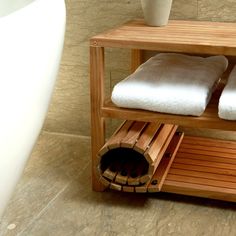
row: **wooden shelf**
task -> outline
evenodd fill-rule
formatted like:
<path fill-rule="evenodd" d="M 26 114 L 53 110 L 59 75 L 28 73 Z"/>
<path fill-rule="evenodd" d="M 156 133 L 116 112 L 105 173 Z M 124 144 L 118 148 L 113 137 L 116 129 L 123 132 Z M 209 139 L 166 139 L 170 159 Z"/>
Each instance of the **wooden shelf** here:
<path fill-rule="evenodd" d="M 123 25 L 91 38 L 91 46 L 110 47 L 130 48 L 137 49 L 151 50 L 193 53 L 210 54 L 223 54 L 229 56 L 236 56 L 236 42 L 235 23 L 227 23 L 195 21 L 170 20 L 167 26 L 163 27 L 149 27 L 145 25 L 143 20 L 139 19 L 127 23 Z"/>
<path fill-rule="evenodd" d="M 204 197 L 232 201 L 236 202 L 236 142 L 197 137 L 185 136 L 181 144 L 174 160 L 164 183 L 162 191 L 188 195 Z"/>
<path fill-rule="evenodd" d="M 107 100 L 102 108 L 102 116 L 112 118 L 126 119 L 133 120 L 155 122 L 174 124 L 189 127 L 201 128 L 214 129 L 227 130 L 236 131 L 236 125 L 234 121 L 231 121 L 220 119 L 218 115 L 218 102 L 220 94 L 220 90 L 218 90 L 213 94 L 212 98 L 203 115 L 199 117 L 178 115 L 168 114 L 148 111 L 144 110 L 134 109 L 121 108 L 114 105 L 110 99 Z"/>

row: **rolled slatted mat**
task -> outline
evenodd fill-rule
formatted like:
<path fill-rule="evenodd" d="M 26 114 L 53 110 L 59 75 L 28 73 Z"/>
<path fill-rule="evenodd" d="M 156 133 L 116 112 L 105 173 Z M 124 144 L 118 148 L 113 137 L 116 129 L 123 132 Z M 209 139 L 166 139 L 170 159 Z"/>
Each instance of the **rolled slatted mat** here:
<path fill-rule="evenodd" d="M 181 142 L 183 135 L 176 132 L 177 128 L 177 125 L 144 122 L 136 121 L 125 121 L 110 138 L 100 150 L 97 157 L 97 174 L 102 184 L 110 188 L 118 191 L 133 192 L 147 192 L 145 191 L 155 192 L 160 190 L 168 170 L 172 162 L 180 142 Z M 159 169 L 158 173 L 155 172 Z"/>

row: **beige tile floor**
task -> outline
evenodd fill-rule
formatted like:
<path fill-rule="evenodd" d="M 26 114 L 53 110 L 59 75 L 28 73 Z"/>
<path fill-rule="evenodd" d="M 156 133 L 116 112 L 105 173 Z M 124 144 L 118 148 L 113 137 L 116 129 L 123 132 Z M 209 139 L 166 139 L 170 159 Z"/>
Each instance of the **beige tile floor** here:
<path fill-rule="evenodd" d="M 40 137 L 7 209 L 0 227 L 0 236 L 72 236 L 81 235 L 114 236 L 118 235 L 137 236 L 164 236 L 168 235 L 179 236 L 211 235 L 218 236 L 236 236 L 236 208 L 234 203 L 230 203 L 177 195 L 165 194 L 131 194 L 112 192 L 96 193 L 91 190 L 90 177 L 90 139 L 74 136 L 65 136 L 43 132 Z"/>

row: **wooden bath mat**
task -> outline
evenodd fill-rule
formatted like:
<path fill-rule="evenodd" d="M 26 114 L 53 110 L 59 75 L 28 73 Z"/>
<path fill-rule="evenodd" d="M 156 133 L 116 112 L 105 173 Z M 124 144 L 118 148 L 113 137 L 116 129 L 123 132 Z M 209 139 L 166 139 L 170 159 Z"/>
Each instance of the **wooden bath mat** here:
<path fill-rule="evenodd" d="M 125 121 L 117 131 L 112 136 L 102 148 L 99 152 L 97 158 L 97 174 L 101 183 L 105 186 L 115 190 L 129 192 L 156 192 L 160 190 L 180 143 L 183 137 L 183 133 L 176 133 L 177 127 L 178 126 L 169 124 L 152 123 L 133 121 Z"/>

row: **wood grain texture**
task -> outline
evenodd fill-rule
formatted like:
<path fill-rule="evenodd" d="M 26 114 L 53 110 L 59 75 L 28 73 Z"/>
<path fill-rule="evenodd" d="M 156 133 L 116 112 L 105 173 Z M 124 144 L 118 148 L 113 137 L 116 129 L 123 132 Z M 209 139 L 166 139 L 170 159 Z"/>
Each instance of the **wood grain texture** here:
<path fill-rule="evenodd" d="M 120 140 L 120 146 L 126 148 L 133 148 L 139 137 L 140 137 L 143 130 L 147 125 L 147 123 L 145 122 L 134 122 L 131 129 L 130 129 L 125 137 Z"/>
<path fill-rule="evenodd" d="M 168 123 L 177 124 L 182 126 L 198 128 L 216 129 L 232 131 L 236 131 L 236 126 L 234 121 L 223 120 L 218 117 L 218 104 L 213 96 L 213 98 L 208 106 L 202 116 L 198 117 L 190 116 L 185 116 L 169 114 L 155 112 L 144 110 L 133 109 L 129 109 L 121 108 L 116 106 L 109 100 L 106 101 L 105 105 L 102 109 L 102 115 L 105 117 L 124 119 L 135 119 L 141 121 L 153 122 Z"/>
<path fill-rule="evenodd" d="M 165 145 L 166 142 L 167 144 L 166 149 L 171 140 L 177 128 L 177 126 L 166 124 L 165 123 L 156 137 L 153 141 L 150 147 L 144 154 L 145 157 L 150 164 L 151 164 L 155 163 L 157 158 L 162 151 Z M 160 160 L 161 159 L 164 153 L 162 153 L 162 155 L 160 156 Z M 170 135 L 170 140 L 168 140 L 168 139 Z"/>
<path fill-rule="evenodd" d="M 110 150 L 113 149 L 120 147 L 120 142 L 127 134 L 129 129 L 133 123 L 133 121 L 126 121 L 122 123 L 118 128 L 107 141 L 101 149 L 99 150 L 98 154 L 100 157 Z"/>
<path fill-rule="evenodd" d="M 135 192 L 144 193 L 148 191 L 149 192 L 160 192 L 165 179 L 172 163 L 178 150 L 180 144 L 183 138 L 183 133 L 175 133 L 175 134 L 168 146 L 163 157 L 160 162 L 160 163 L 152 176 L 152 178 L 147 180 L 148 181 L 143 182 L 143 185 L 135 187 Z M 125 191 L 124 188 L 123 191 Z"/>
<path fill-rule="evenodd" d="M 127 120 L 120 126 L 99 151 L 97 156 L 94 161 L 96 168 L 93 169 L 95 177 L 102 180 L 101 176 L 105 178 L 109 181 L 119 185 L 135 185 L 146 184 L 151 178 L 162 159 L 177 129 L 177 125 L 143 122 Z M 139 148 L 134 149 L 137 143 Z"/>
<path fill-rule="evenodd" d="M 161 191 L 162 187 L 167 175 L 169 172 L 171 166 L 178 151 L 180 145 L 183 139 L 184 135 L 183 133 L 175 133 L 175 134 L 172 139 L 166 150 L 165 154 L 157 168 L 155 174 L 153 175 L 151 180 L 147 188 L 148 192 L 157 192 Z"/>
<path fill-rule="evenodd" d="M 175 20 L 169 21 L 168 25 L 164 27 L 147 27 L 143 20 L 135 20 L 102 34 L 97 35 L 90 40 L 90 44 L 93 46 L 115 47 L 126 48 L 132 48 L 141 49 L 162 51 L 183 52 L 213 54 L 236 55 L 236 44 L 235 23 L 204 22 L 198 21 L 183 21 Z"/>
<path fill-rule="evenodd" d="M 136 49 L 132 49 L 131 52 L 131 73 L 133 73 L 144 61 L 144 52 L 142 50 Z"/>
<path fill-rule="evenodd" d="M 139 66 L 142 60 L 142 55 L 141 50 L 150 49 L 163 51 L 167 49 L 171 51 L 175 51 L 196 53 L 196 49 L 202 53 L 213 54 L 221 53 L 229 56 L 236 54 L 236 42 L 235 44 L 236 35 L 234 31 L 236 24 L 225 23 L 186 21 L 170 21 L 166 27 L 147 27 L 142 20 L 135 20 L 102 34 L 95 36 L 90 40 L 91 48 L 96 47 L 111 47 L 132 48 L 132 70 Z M 150 122 L 155 122 L 157 121 L 165 123 L 163 127 L 159 132 L 149 149 L 145 151 L 144 156 L 149 164 L 148 175 L 151 177 L 159 164 L 164 153 L 169 144 L 178 125 L 197 127 L 231 130 L 236 129 L 234 122 L 226 121 L 218 118 L 218 101 L 220 94 L 220 90 L 216 90 L 206 110 L 202 116 L 198 117 L 173 115 L 134 109 L 127 109 L 116 107 L 109 101 L 106 103 L 100 103 L 96 109 L 100 112 L 98 116 L 93 118 L 96 123 L 104 117 L 125 119 L 130 120 L 136 120 L 132 126 L 137 128 L 127 130 L 122 142 L 118 140 L 121 146 L 133 148 L 137 140 L 145 126 L 145 121 Z M 202 145 L 183 144 L 180 152 L 187 153 L 191 155 L 198 155 L 213 156 L 229 158 L 236 151 L 216 147 L 212 148 Z M 226 163 L 207 161 L 200 159 L 189 159 L 185 157 L 179 157 L 176 162 L 182 164 L 186 162 L 192 165 L 196 165 L 213 168 L 233 170 L 235 169 L 232 163 Z M 198 180 L 195 176 L 189 176 L 185 179 L 190 183 L 201 184 L 206 183 L 201 179 Z M 183 181 L 184 177 L 169 173 L 170 181 Z M 101 82 L 104 76 L 99 76 L 99 72 L 104 69 L 104 64 L 97 63 L 98 76 Z M 219 186 L 221 181 L 213 180 L 208 180 L 209 185 Z M 101 89 L 97 95 L 97 99 L 104 101 L 104 93 Z M 121 177 L 116 179 L 118 183 L 131 181 Z M 138 178 L 134 178 L 134 184 L 142 183 Z M 93 93 L 95 86 L 90 92 Z M 177 126 L 165 124 L 175 124 Z M 99 84 L 98 89 L 102 88 Z"/>
<path fill-rule="evenodd" d="M 199 196 L 231 201 L 236 201 L 236 168 L 234 163 L 233 163 L 236 157 L 235 148 L 235 143 L 231 146 L 232 142 L 227 141 L 205 138 L 190 137 L 186 136 L 183 140 L 175 159 L 171 167 L 164 183 L 162 191 L 172 192 L 190 195 Z M 221 150 L 217 150 L 219 146 L 221 146 Z M 203 148 L 209 146 L 208 150 Z"/>
<path fill-rule="evenodd" d="M 104 144 L 105 140 L 105 122 L 101 115 L 101 108 L 103 104 L 104 100 L 104 48 L 98 47 L 90 47 L 90 87 L 91 94 L 90 92 L 91 98 L 91 136 L 92 168 L 92 172 L 93 190 L 100 191 L 104 190 L 104 186 L 100 183 L 95 173 L 97 168 L 96 164 L 97 154 L 101 148 Z"/>
<path fill-rule="evenodd" d="M 161 123 L 152 122 L 154 123 L 150 123 L 147 128 L 146 128 L 142 134 L 142 135 L 135 144 L 134 146 L 134 150 L 139 151 L 137 152 L 143 153 L 150 147 L 151 141 L 152 141 L 154 137 L 161 125 Z"/>

